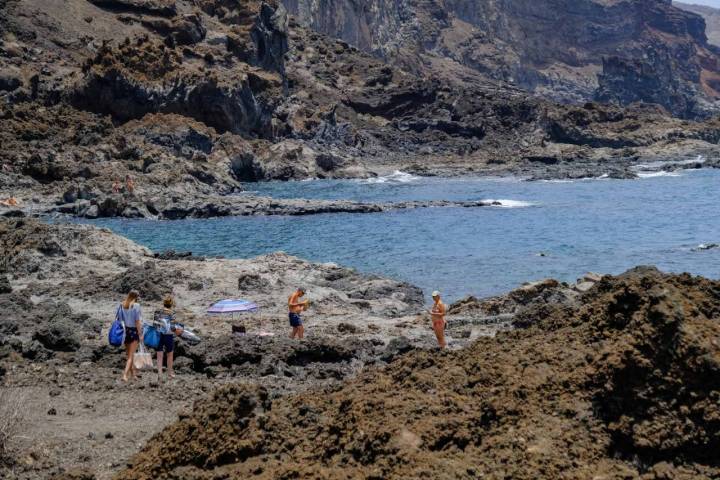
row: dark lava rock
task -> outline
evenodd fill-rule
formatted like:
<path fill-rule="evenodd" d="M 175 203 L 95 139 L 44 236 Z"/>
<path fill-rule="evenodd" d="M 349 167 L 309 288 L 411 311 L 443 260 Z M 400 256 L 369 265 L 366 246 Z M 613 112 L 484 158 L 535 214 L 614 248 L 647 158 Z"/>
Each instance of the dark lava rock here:
<path fill-rule="evenodd" d="M 205 257 L 194 256 L 191 251 L 181 252 L 177 252 L 171 249 L 158 253 L 154 253 L 154 258 L 165 260 L 191 260 L 204 261 Z"/>
<path fill-rule="evenodd" d="M 83 468 L 74 467 L 68 470 L 50 477 L 50 480 L 96 480 L 95 474 L 89 468 L 81 467 Z"/>
<path fill-rule="evenodd" d="M 14 218 L 22 218 L 26 216 L 25 212 L 21 210 L 8 210 L 2 214 L 3 217 Z"/>
<path fill-rule="evenodd" d="M 7 70 L 0 71 L 0 91 L 14 91 L 22 85 L 22 79 L 19 71 L 7 69 Z"/>
<path fill-rule="evenodd" d="M 53 351 L 77 351 L 81 345 L 80 335 L 78 334 L 79 328 L 82 324 L 82 318 L 77 315 L 73 315 L 70 307 L 66 304 L 55 304 L 52 302 L 44 302 L 37 307 L 41 311 L 41 315 L 38 319 L 38 327 L 33 335 L 33 339 L 38 341 L 46 348 Z"/>
<path fill-rule="evenodd" d="M 242 291 L 263 290 L 269 286 L 269 281 L 265 278 L 259 274 L 252 273 L 241 275 L 238 279 L 238 290 Z"/>
<path fill-rule="evenodd" d="M 339 323 L 337 327 L 338 332 L 343 333 L 348 333 L 353 334 L 358 332 L 358 330 L 357 326 L 347 323 Z"/>
<path fill-rule="evenodd" d="M 176 273 L 167 269 L 159 270 L 154 262 L 149 261 L 141 266 L 132 266 L 115 278 L 112 283 L 113 290 L 122 294 L 127 294 L 129 291 L 134 289 L 138 291 L 143 299 L 152 300 L 161 300 L 166 295 L 172 293 L 173 287 L 171 277 Z"/>
<path fill-rule="evenodd" d="M 0 294 L 11 293 L 12 291 L 12 287 L 6 275 L 0 275 Z"/>
<path fill-rule="evenodd" d="M 391 362 L 397 358 L 411 351 L 415 350 L 415 348 L 407 337 L 401 336 L 402 337 L 393 338 L 388 344 L 380 359 L 386 362 Z"/>
<path fill-rule="evenodd" d="M 221 471 L 230 478 L 251 478 L 260 466 L 266 478 L 281 478 L 295 469 L 284 458 L 301 458 L 308 477 L 347 478 L 350 463 L 354 476 L 384 478 L 439 478 L 447 474 L 448 463 L 462 467 L 454 472 L 465 478 L 477 477 L 477 470 L 512 469 L 512 478 L 587 478 L 587 472 L 610 471 L 616 478 L 719 478 L 717 454 L 720 443 L 720 346 L 716 340 L 720 334 L 720 282 L 690 276 L 635 272 L 627 276 L 605 277 L 569 311 L 547 316 L 541 312 L 531 328 L 500 333 L 495 339 L 481 339 L 458 351 L 412 351 L 383 368 L 370 370 L 334 389 L 314 390 L 270 399 L 256 388 L 228 385 L 195 404 L 193 412 L 166 428 L 118 476 L 119 480 L 181 477 L 200 478 Z M 572 443 L 573 461 L 569 462 L 567 450 L 554 445 Z M 169 457 L 167 451 L 182 451 Z"/>

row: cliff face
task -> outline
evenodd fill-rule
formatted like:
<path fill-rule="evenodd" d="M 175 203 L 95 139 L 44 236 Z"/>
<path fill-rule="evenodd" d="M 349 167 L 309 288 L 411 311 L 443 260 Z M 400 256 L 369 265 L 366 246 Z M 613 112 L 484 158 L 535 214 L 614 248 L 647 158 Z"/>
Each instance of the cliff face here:
<path fill-rule="evenodd" d="M 512 83 L 548 98 L 563 102 L 577 102 L 595 98 L 624 104 L 638 100 L 659 103 L 674 114 L 683 117 L 704 117 L 716 108 L 707 103 L 720 97 L 717 80 L 720 70 L 717 50 L 707 43 L 704 20 L 698 15 L 673 7 L 669 0 L 514 0 L 477 2 L 473 0 L 367 0 L 359 2 L 348 0 L 284 0 L 286 6 L 301 22 L 327 34 L 344 39 L 361 49 L 390 60 L 408 70 L 426 72 L 446 78 L 474 79 L 478 75 Z M 659 77 L 658 91 L 644 92 L 644 84 L 631 81 L 637 61 L 643 63 L 643 70 Z M 683 101 L 662 101 L 667 97 L 683 96 Z"/>
<path fill-rule="evenodd" d="M 543 100 L 513 86 L 486 77 L 500 74 L 491 65 L 506 65 L 508 77 L 543 79 L 520 60 L 538 64 L 545 49 L 570 61 L 560 45 L 528 47 L 520 57 L 511 47 L 523 29 L 500 16 L 497 3 L 493 22 L 476 3 L 457 0 L 442 10 L 433 1 L 367 5 L 360 17 L 352 15 L 353 3 L 325 3 L 332 15 L 322 17 L 358 34 L 358 43 L 378 52 L 391 51 L 402 68 L 303 26 L 277 2 L 221 0 L 25 0 L 0 3 L 0 198 L 40 199 L 37 206 L 26 200 L 26 212 L 57 211 L 85 216 L 212 216 L 239 210 L 221 207 L 237 200 L 242 181 L 281 179 L 366 177 L 400 169 L 419 174 L 510 173 L 535 177 L 633 176 L 628 163 L 702 156 L 715 151 L 720 135 L 720 120 L 697 122 L 671 118 L 658 109 L 596 105 L 570 106 Z M 668 66 L 660 77 L 640 64 L 607 61 L 605 79 L 608 95 L 637 93 L 633 82 L 640 84 L 659 101 L 673 99 L 686 113 L 694 110 L 683 94 L 692 79 L 708 79 L 705 63 L 685 79 Z M 450 31 L 432 26 L 480 24 L 487 31 L 468 45 Z M 127 175 L 137 178 L 135 195 L 117 199 L 111 184 Z M 586 44 L 614 37 L 588 28 Z M 428 52 L 433 48 L 467 55 L 462 61 Z M 702 29 L 689 29 L 685 37 L 701 40 Z M 605 27 L 625 36 L 628 31 L 609 22 Z M 497 61 L 493 63 L 483 45 L 493 46 Z M 667 83 L 678 90 L 680 96 L 665 95 Z M 433 40 L 419 46 L 414 42 L 421 37 Z M 531 11 L 530 4 L 515 3 L 516 7 Z M 695 24 L 677 23 L 676 31 Z M 577 61 L 578 72 L 590 67 Z"/>
<path fill-rule="evenodd" d="M 720 46 L 720 9 L 710 7 L 702 5 L 696 5 L 677 2 L 673 1 L 673 5 L 683 10 L 694 13 L 701 16 L 705 20 L 706 26 L 706 33 L 709 43 L 716 46 Z"/>

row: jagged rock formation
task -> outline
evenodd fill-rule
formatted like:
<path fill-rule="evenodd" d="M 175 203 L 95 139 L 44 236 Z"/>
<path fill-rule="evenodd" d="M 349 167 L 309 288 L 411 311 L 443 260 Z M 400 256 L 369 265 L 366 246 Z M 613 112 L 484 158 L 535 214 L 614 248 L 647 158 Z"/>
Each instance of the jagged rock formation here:
<path fill-rule="evenodd" d="M 720 10 L 718 9 L 703 5 L 698 5 L 673 1 L 673 5 L 689 12 L 702 16 L 705 21 L 706 27 L 705 33 L 710 44 L 720 47 Z"/>
<path fill-rule="evenodd" d="M 715 340 L 720 333 L 720 283 L 687 275 L 666 275 L 646 266 L 616 277 L 604 277 L 575 304 L 539 303 L 530 326 L 477 342 L 457 352 L 410 352 L 384 369 L 368 372 L 339 389 L 313 392 L 272 400 L 265 390 L 232 386 L 219 390 L 150 441 L 118 479 L 169 477 L 186 480 L 236 477 L 271 478 L 548 478 L 684 478 L 711 479 L 720 475 L 717 452 L 720 447 L 720 348 Z"/>
<path fill-rule="evenodd" d="M 631 162 L 707 156 L 712 167 L 720 131 L 720 121 L 695 122 L 669 118 L 663 110 L 645 107 L 622 108 L 591 103 L 568 107 L 539 99 L 517 88 L 481 79 L 475 74 L 429 77 L 391 66 L 341 40 L 334 40 L 300 25 L 280 5 L 272 2 L 83 0 L 61 2 L 8 1 L 0 12 L 0 25 L 5 33 L 0 48 L 0 142 L 0 189 L 3 197 L 19 197 L 21 207 L 0 211 L 9 215 L 55 212 L 89 217 L 108 216 L 179 218 L 240 214 L 295 213 L 327 211 L 367 211 L 366 207 L 314 205 L 310 208 L 233 195 L 242 190 L 241 182 L 280 179 L 367 177 L 400 168 L 417 174 L 512 173 L 537 178 L 593 176 L 632 178 Z M 635 81 L 651 86 L 655 97 L 676 101 L 678 108 L 694 108 L 682 94 L 666 95 L 661 79 L 672 79 L 683 92 L 686 84 L 672 75 L 672 68 L 665 77 L 641 75 Z M 628 82 L 621 62 L 606 82 L 621 86 Z M 136 180 L 132 193 L 123 184 L 127 174 Z"/>
<path fill-rule="evenodd" d="M 672 7 L 670 0 L 569 0 L 486 2 L 459 0 L 414 0 L 407 2 L 392 0 L 373 0 L 358 2 L 343 0 L 312 2 L 305 0 L 285 0 L 285 4 L 302 22 L 328 34 L 342 38 L 364 50 L 390 60 L 408 70 L 428 72 L 441 77 L 473 81 L 478 75 L 512 83 L 542 96 L 565 102 L 580 102 L 595 98 L 599 86 L 598 99 L 626 104 L 638 101 L 659 103 L 673 114 L 686 118 L 710 116 L 719 110 L 712 102 L 720 98 L 720 51 L 707 43 L 704 20 L 697 15 Z M 638 68 L 657 81 L 653 85 L 633 79 Z M 650 93 L 644 90 L 648 85 L 655 87 Z"/>

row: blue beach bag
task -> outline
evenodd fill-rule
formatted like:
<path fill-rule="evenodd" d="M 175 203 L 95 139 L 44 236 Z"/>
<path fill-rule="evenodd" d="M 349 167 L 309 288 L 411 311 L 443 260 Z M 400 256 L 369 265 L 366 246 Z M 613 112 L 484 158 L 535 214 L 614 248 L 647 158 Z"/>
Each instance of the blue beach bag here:
<path fill-rule="evenodd" d="M 157 328 L 151 325 L 145 324 L 144 329 L 143 342 L 145 346 L 153 349 L 157 349 L 160 345 L 161 335 Z"/>
<path fill-rule="evenodd" d="M 124 344 L 125 336 L 125 326 L 121 306 L 119 306 L 116 315 L 115 319 L 110 328 L 108 334 L 108 341 L 111 346 L 119 347 Z"/>

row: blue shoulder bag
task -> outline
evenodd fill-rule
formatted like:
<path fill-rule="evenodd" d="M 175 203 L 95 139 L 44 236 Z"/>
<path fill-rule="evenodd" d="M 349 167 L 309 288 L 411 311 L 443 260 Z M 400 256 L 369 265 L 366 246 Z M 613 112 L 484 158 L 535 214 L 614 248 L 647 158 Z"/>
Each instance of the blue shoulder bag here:
<path fill-rule="evenodd" d="M 109 330 L 108 335 L 108 341 L 111 346 L 121 346 L 124 344 L 125 336 L 125 324 L 122 311 L 122 306 L 118 306 L 118 309 L 116 313 L 116 317 Z"/>

